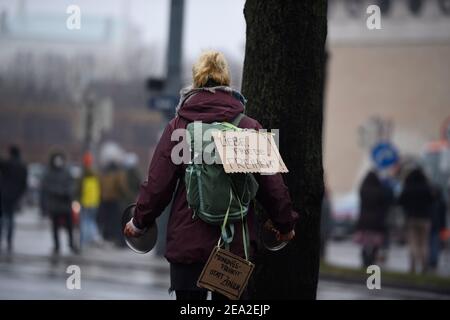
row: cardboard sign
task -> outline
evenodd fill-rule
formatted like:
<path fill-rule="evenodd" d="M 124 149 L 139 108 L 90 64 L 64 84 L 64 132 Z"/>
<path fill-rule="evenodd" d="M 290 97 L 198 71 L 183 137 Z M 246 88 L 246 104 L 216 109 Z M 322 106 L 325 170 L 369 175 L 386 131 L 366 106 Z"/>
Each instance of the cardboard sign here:
<path fill-rule="evenodd" d="M 197 286 L 203 288 L 219 293 L 233 300 L 238 300 L 246 287 L 251 274 L 255 266 L 250 262 L 225 250 L 215 246 L 197 282 Z"/>
<path fill-rule="evenodd" d="M 217 150 L 226 173 L 240 173 L 244 172 L 273 174 L 279 172 L 289 172 L 282 159 L 273 137 L 273 134 L 265 132 L 260 132 L 253 130 L 231 131 L 220 131 L 218 130 L 211 133 L 214 140 Z"/>

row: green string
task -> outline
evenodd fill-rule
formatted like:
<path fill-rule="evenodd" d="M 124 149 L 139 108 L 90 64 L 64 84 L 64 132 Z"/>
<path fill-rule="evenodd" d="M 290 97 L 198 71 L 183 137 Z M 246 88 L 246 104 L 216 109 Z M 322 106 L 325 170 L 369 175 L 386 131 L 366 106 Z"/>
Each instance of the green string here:
<path fill-rule="evenodd" d="M 228 249 L 234 233 L 234 225 L 230 225 L 231 235 L 232 236 L 228 236 L 226 232 L 226 228 L 228 220 L 229 213 L 233 196 L 232 188 L 230 188 L 230 198 L 229 205 L 226 212 L 222 226 L 221 231 L 221 236 L 219 239 L 217 246 L 221 246 L 222 238 L 224 241 L 226 249 Z M 247 262 L 249 259 L 248 251 L 249 247 L 248 226 L 244 218 L 242 205 L 241 200 L 237 197 L 239 203 L 241 215 L 242 232 L 244 252 Z"/>
<path fill-rule="evenodd" d="M 242 209 L 242 205 L 240 200 L 238 197 L 239 204 L 240 206 L 242 230 L 243 238 L 244 251 L 246 260 L 248 261 L 248 248 L 249 244 L 248 233 L 248 229 L 246 220 L 244 224 L 244 218 Z"/>
<path fill-rule="evenodd" d="M 226 236 L 225 238 L 224 236 L 225 232 L 225 230 L 228 220 L 229 213 L 231 206 L 233 196 L 231 187 L 230 190 L 230 198 L 229 203 L 224 219 L 221 229 L 221 233 L 222 233 L 221 237 L 220 237 L 217 245 L 220 247 L 221 245 L 221 241 L 223 237 L 224 237 L 224 242 L 227 244 L 225 241 Z"/>

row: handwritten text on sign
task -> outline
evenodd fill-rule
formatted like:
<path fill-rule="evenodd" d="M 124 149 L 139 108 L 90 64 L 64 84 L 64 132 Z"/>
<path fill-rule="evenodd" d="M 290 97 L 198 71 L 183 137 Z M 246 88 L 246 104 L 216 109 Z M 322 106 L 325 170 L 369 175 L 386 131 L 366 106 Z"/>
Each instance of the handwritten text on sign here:
<path fill-rule="evenodd" d="M 222 131 L 216 130 L 212 134 L 215 144 L 225 171 L 228 173 L 249 172 L 256 173 L 266 173 L 289 172 L 284 163 L 271 133 L 254 131 L 255 130 L 229 131 Z"/>
<path fill-rule="evenodd" d="M 228 251 L 216 247 L 212 252 L 198 280 L 197 284 L 199 287 L 214 291 L 226 296 L 231 299 L 235 300 L 239 299 L 246 287 L 249 279 L 254 267 L 252 263 L 233 254 Z"/>

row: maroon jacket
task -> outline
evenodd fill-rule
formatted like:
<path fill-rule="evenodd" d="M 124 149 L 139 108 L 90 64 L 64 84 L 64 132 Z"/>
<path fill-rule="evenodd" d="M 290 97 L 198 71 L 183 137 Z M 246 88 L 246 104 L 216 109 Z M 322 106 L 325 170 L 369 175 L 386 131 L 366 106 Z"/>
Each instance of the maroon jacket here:
<path fill-rule="evenodd" d="M 229 92 L 216 90 L 215 92 L 203 91 L 188 98 L 180 108 L 176 117 L 169 122 L 156 148 L 149 168 L 148 179 L 141 186 L 133 222 L 137 228 L 144 228 L 152 224 L 170 202 L 175 191 L 174 200 L 171 209 L 167 232 L 167 246 L 165 255 L 169 262 L 176 263 L 191 263 L 206 262 L 220 235 L 220 227 L 207 224 L 198 218 L 192 219 L 193 212 L 187 205 L 185 184 L 183 180 L 186 164 L 176 165 L 171 161 L 171 150 L 180 141 L 171 141 L 171 135 L 174 130 L 180 128 L 186 128 L 187 124 L 194 121 L 202 121 L 208 123 L 216 121 L 231 121 L 240 113 L 244 111 L 242 103 Z M 293 227 L 298 216 L 293 210 L 288 190 L 280 174 L 274 175 L 255 175 L 260 186 L 256 198 L 266 210 L 277 228 L 283 233 L 289 232 Z M 236 224 L 234 239 L 229 249 L 234 253 L 244 257 L 241 226 Z M 244 128 L 261 129 L 261 125 L 255 120 L 246 116 L 241 120 L 239 127 Z M 255 241 L 254 213 L 251 207 L 248 214 L 248 223 L 251 240 Z M 175 189 L 179 178 L 181 180 L 176 191 Z"/>

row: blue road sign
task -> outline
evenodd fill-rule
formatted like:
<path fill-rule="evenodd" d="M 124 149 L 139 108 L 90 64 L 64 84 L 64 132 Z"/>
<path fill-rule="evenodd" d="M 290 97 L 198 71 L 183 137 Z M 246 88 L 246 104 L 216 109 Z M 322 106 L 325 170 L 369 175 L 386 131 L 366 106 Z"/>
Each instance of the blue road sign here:
<path fill-rule="evenodd" d="M 174 110 L 178 103 L 178 98 L 177 96 L 169 95 L 157 95 L 159 96 L 154 96 L 149 99 L 148 104 L 149 108 L 154 110 L 163 111 L 167 111 Z"/>
<path fill-rule="evenodd" d="M 399 157 L 398 150 L 389 142 L 380 142 L 373 147 L 371 152 L 371 156 L 373 161 L 378 169 L 382 169 L 386 168 L 395 164 L 399 161 Z"/>

